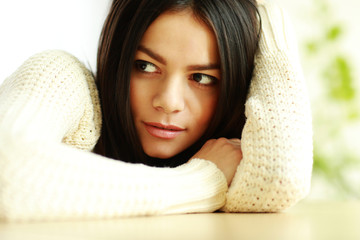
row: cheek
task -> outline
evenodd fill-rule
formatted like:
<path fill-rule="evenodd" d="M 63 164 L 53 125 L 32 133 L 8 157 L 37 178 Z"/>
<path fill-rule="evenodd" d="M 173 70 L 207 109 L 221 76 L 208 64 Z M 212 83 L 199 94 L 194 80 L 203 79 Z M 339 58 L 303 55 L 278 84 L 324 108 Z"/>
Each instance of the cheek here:
<path fill-rule="evenodd" d="M 199 127 L 203 127 L 207 128 L 215 112 L 216 107 L 218 99 L 218 94 L 213 94 L 215 95 L 208 96 L 198 100 L 197 108 L 193 103 L 194 108 L 193 110 L 194 116 L 197 120 Z"/>

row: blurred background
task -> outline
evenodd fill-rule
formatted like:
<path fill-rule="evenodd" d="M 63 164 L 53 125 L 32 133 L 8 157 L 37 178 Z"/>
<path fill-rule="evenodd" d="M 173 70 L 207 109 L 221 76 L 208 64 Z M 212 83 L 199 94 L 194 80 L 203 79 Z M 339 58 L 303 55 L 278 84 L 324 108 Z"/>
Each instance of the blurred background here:
<path fill-rule="evenodd" d="M 360 31 L 357 25 L 360 19 L 358 12 L 360 2 L 355 0 L 305 0 L 299 1 L 275 0 L 287 10 L 292 20 L 298 39 L 303 69 L 309 90 L 312 104 L 314 137 L 314 158 L 312 190 L 308 200 L 317 199 L 360 199 L 360 80 L 360 51 L 358 47 L 360 40 Z"/>
<path fill-rule="evenodd" d="M 314 159 L 312 187 L 308 200 L 325 199 L 343 200 L 360 199 L 360 78 L 360 31 L 358 25 L 360 21 L 360 16 L 357 11 L 360 7 L 360 2 L 356 0 L 304 0 L 300 1 L 278 0 L 272 0 L 284 8 L 289 14 L 297 36 L 302 64 L 309 91 L 312 104 L 314 136 Z M 109 0 L 19 0 L 15 1 L 5 0 L 0 0 L 0 83 L 18 67 L 22 62 L 35 53 L 49 49 L 60 49 L 70 52 L 87 65 L 92 71 L 96 72 L 96 55 L 98 39 L 110 2 Z"/>

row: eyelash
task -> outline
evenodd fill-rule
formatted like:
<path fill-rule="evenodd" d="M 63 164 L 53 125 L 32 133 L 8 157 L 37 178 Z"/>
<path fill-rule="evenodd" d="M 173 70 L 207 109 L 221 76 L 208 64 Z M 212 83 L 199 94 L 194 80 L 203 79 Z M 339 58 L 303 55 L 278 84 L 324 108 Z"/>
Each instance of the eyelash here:
<path fill-rule="evenodd" d="M 137 71 L 147 74 L 159 73 L 160 72 L 157 66 L 149 62 L 141 60 L 136 60 L 134 64 L 135 64 L 135 67 Z M 141 66 L 145 66 L 143 65 L 148 65 L 144 67 L 150 66 L 154 68 L 156 70 L 152 72 L 145 71 L 145 69 Z"/>
<path fill-rule="evenodd" d="M 198 86 L 205 87 L 211 86 L 217 84 L 219 80 L 217 78 L 210 75 L 205 74 L 201 73 L 194 73 L 190 75 L 189 80 L 191 80 L 195 82 Z M 153 74 L 160 73 L 160 71 L 158 67 L 156 65 L 146 61 L 140 60 L 136 60 L 134 64 L 137 71 L 138 71 L 144 74 Z M 196 80 L 197 76 L 198 78 L 199 76 L 209 78 L 211 82 L 209 83 L 200 83 L 200 80 Z M 146 67 L 153 67 L 154 69 L 154 71 L 145 71 Z"/>
<path fill-rule="evenodd" d="M 192 80 L 196 82 L 196 84 L 198 84 L 202 86 L 209 86 L 216 85 L 218 83 L 218 79 L 212 76 L 206 74 L 200 73 L 195 73 L 191 75 L 190 80 Z M 195 79 L 196 76 L 200 76 L 208 78 L 210 81 L 210 83 L 199 83 L 201 82 Z"/>

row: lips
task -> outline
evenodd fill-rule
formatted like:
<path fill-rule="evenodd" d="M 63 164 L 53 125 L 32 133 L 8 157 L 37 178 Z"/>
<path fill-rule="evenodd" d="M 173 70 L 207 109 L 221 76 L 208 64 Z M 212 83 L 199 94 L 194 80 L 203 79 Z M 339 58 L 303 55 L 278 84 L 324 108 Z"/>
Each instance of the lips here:
<path fill-rule="evenodd" d="M 177 126 L 171 125 L 164 125 L 160 123 L 148 122 L 144 122 L 145 128 L 148 132 L 151 135 L 157 138 L 166 139 L 173 139 L 175 138 L 185 131 L 185 129 Z"/>

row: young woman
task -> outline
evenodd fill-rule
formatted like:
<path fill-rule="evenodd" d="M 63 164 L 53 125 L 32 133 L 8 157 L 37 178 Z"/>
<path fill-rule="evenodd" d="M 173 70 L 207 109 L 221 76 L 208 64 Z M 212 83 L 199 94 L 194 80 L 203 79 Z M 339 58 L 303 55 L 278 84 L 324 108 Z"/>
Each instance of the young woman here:
<path fill-rule="evenodd" d="M 280 9 L 267 3 L 257 3 L 251 0 L 198 1 L 146 0 L 114 0 L 102 33 L 99 49 L 96 79 L 76 58 L 62 51 L 48 51 L 34 56 L 25 62 L 13 75 L 6 79 L 0 89 L 0 218 L 8 220 L 25 220 L 87 218 L 104 218 L 126 216 L 214 211 L 219 209 L 230 212 L 270 212 L 282 210 L 294 204 L 305 196 L 309 189 L 312 161 L 311 119 L 308 100 L 287 18 Z"/>

